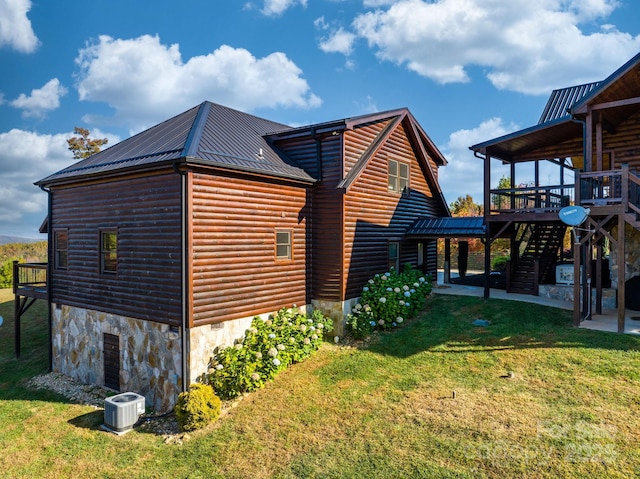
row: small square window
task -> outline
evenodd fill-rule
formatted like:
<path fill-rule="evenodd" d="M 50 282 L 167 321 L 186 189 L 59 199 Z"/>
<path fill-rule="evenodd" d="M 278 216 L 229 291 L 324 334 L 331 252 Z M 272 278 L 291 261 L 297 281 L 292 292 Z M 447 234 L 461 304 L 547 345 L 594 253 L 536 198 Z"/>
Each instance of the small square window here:
<path fill-rule="evenodd" d="M 66 270 L 68 266 L 68 232 L 65 228 L 64 230 L 54 230 L 54 266 L 56 270 Z"/>
<path fill-rule="evenodd" d="M 388 190 L 394 192 L 405 193 L 409 187 L 409 182 L 410 168 L 408 164 L 396 161 L 397 160 L 388 160 Z"/>
<path fill-rule="evenodd" d="M 292 240 L 291 242 L 292 235 L 291 231 L 287 230 L 277 230 L 276 233 L 276 259 L 283 260 L 288 260 L 292 259 Z"/>
<path fill-rule="evenodd" d="M 117 272 L 117 232 L 114 230 L 102 230 L 100 236 L 100 263 L 101 273 L 114 274 Z"/>

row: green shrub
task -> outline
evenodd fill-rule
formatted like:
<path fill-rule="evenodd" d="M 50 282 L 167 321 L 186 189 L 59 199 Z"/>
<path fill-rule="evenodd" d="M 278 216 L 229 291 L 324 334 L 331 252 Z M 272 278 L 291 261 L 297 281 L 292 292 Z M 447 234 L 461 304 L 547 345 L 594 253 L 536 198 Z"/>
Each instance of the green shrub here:
<path fill-rule="evenodd" d="M 431 293 L 432 287 L 429 275 L 425 277 L 420 271 L 407 264 L 401 274 L 392 269 L 384 274 L 377 274 L 367 282 L 363 288 L 359 302 L 352 308 L 352 312 L 348 315 L 346 323 L 352 335 L 357 338 L 363 338 L 369 335 L 374 329 L 387 330 L 399 326 L 406 320 L 413 317 L 424 308 L 427 295 Z"/>
<path fill-rule="evenodd" d="M 510 256 L 497 256 L 492 260 L 491 267 L 492 271 L 495 271 L 504 272 L 506 269 L 507 262 L 510 260 Z"/>
<path fill-rule="evenodd" d="M 178 398 L 175 410 L 176 417 L 178 424 L 183 431 L 191 431 L 202 428 L 214 421 L 219 417 L 221 409 L 221 401 L 215 394 L 211 386 L 204 384 L 197 383 L 191 385 L 189 391 L 181 393 Z"/>
<path fill-rule="evenodd" d="M 245 393 L 257 390 L 291 364 L 301 362 L 318 349 L 323 339 L 323 335 L 334 329 L 331 319 L 325 317 L 317 310 L 309 315 L 302 314 L 297 308 L 283 308 L 266 320 L 257 317 L 253 319 L 251 326 L 234 346 L 224 348 L 217 352 L 211 362 L 211 369 L 205 379 L 223 399 L 230 399 Z"/>

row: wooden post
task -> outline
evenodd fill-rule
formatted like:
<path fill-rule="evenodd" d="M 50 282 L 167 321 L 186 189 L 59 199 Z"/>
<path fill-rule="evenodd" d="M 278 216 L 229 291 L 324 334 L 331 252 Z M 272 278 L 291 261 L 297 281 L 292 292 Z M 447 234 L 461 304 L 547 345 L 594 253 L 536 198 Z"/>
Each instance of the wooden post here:
<path fill-rule="evenodd" d="M 484 296 L 483 294 L 484 299 L 488 299 L 490 296 L 490 280 L 491 260 L 490 256 L 491 252 L 491 243 L 490 230 L 488 225 L 486 226 L 485 241 L 485 256 L 484 261 L 485 275 Z"/>
<path fill-rule="evenodd" d="M 14 304 L 14 347 L 15 355 L 16 359 L 19 359 L 21 351 L 20 350 L 21 337 L 20 336 L 21 329 L 20 318 L 20 311 L 21 307 L 20 302 L 20 297 L 18 294 L 19 272 L 18 261 L 14 260 L 13 263 L 13 282 Z"/>
<path fill-rule="evenodd" d="M 443 283 L 447 284 L 450 283 L 451 277 L 451 257 L 450 238 L 445 238 L 444 264 L 444 274 Z"/>
<path fill-rule="evenodd" d="M 625 253 L 625 221 L 624 214 L 620 213 L 618 216 L 618 247 L 617 254 L 618 276 L 618 333 L 624 333 L 625 327 L 625 302 L 626 297 L 625 284 L 625 272 L 626 268 Z"/>
<path fill-rule="evenodd" d="M 574 228 L 572 232 L 574 237 L 573 250 L 574 267 L 573 284 L 573 326 L 578 327 L 581 321 L 580 298 L 580 254 L 581 250 L 579 236 Z M 576 170 L 575 174 L 574 199 L 576 205 L 580 205 L 581 200 L 580 187 L 581 182 L 580 175 L 580 171 Z"/>

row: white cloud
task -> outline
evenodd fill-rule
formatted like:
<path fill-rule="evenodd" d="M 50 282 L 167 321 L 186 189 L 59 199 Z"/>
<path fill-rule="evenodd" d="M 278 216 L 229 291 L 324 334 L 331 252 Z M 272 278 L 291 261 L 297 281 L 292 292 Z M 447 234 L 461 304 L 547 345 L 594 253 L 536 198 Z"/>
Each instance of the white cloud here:
<path fill-rule="evenodd" d="M 76 61 L 80 68 L 77 87 L 81 100 L 106 102 L 116 110 L 116 115 L 134 130 L 139 130 L 207 100 L 245 111 L 263 107 L 315 107 L 321 105 L 321 100 L 311 92 L 308 84 L 302 77 L 302 71 L 284 53 L 276 52 L 262 58 L 256 58 L 247 50 L 224 45 L 207 55 L 192 57 L 184 64 L 177 44 L 167 46 L 162 44 L 157 36 L 146 35 L 133 39 L 115 39 L 102 35 L 97 42 L 81 50 Z"/>
<path fill-rule="evenodd" d="M 45 116 L 48 111 L 57 109 L 60 105 L 60 98 L 67 94 L 67 89 L 61 84 L 57 78 L 53 78 L 41 88 L 32 90 L 30 96 L 21 93 L 18 98 L 10 102 L 13 107 L 24 110 L 22 114 L 23 118 L 41 118 Z"/>
<path fill-rule="evenodd" d="M 640 50 L 640 36 L 619 31 L 610 25 L 602 23 L 598 32 L 586 33 L 581 30 L 583 22 L 589 28 L 612 13 L 618 4 L 618 0 L 541 0 L 534 2 L 527 0 L 402 0 L 390 2 L 368 0 L 365 4 L 371 6 L 390 5 L 385 9 L 378 9 L 357 16 L 351 25 L 355 34 L 367 41 L 380 59 L 393 62 L 439 83 L 469 82 L 470 67 L 480 67 L 489 80 L 498 88 L 532 94 L 548 93 L 552 89 L 577 83 L 601 80 Z"/>
<path fill-rule="evenodd" d="M 509 133 L 519 129 L 518 125 L 512 124 L 505 125 L 501 118 L 492 118 L 483 122 L 478 126 L 472 129 L 462 129 L 450 134 L 448 143 L 441 149 L 448 162 L 446 166 L 439 169 L 439 182 L 446 199 L 449 204 L 454 201 L 460 196 L 471 195 L 476 203 L 482 204 L 484 187 L 483 183 L 484 161 L 476 157 L 468 147 Z M 492 172 L 491 187 L 496 186 L 500 177 L 510 172 L 507 168 L 494 167 L 492 162 Z"/>
<path fill-rule="evenodd" d="M 34 32 L 30 21 L 27 16 L 27 14 L 31 8 L 31 0 L 0 0 L 0 47 L 7 46 L 23 53 L 32 53 L 39 46 L 39 41 Z"/>
<path fill-rule="evenodd" d="M 37 231 L 47 212 L 47 195 L 32 183 L 76 162 L 68 148 L 67 139 L 73 136 L 73 133 L 45 134 L 17 129 L 13 129 L 0 134 L 0 169 L 2 176 L 0 183 L 0 222 L 3 226 L 3 232 L 20 236 L 37 237 Z M 109 143 L 120 141 L 117 137 L 95 130 L 90 133 L 92 138 L 109 137 Z M 31 216 L 34 223 L 29 224 L 26 218 Z"/>
<path fill-rule="evenodd" d="M 262 13 L 268 16 L 277 16 L 281 15 L 288 9 L 298 4 L 304 7 L 308 6 L 307 5 L 307 0 L 265 0 L 263 10 L 262 8 Z"/>
<path fill-rule="evenodd" d="M 340 53 L 346 56 L 351 55 L 353 48 L 353 43 L 356 38 L 356 35 L 350 32 L 345 31 L 342 27 L 335 31 L 327 38 L 322 39 L 319 46 L 321 50 L 327 53 Z"/>

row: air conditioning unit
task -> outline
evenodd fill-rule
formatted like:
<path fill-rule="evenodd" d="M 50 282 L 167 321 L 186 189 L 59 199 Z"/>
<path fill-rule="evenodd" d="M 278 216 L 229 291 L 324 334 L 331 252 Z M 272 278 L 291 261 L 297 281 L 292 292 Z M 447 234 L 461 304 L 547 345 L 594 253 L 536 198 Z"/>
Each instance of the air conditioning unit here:
<path fill-rule="evenodd" d="M 123 434 L 131 430 L 141 414 L 145 412 L 145 397 L 132 392 L 126 392 L 110 397 L 105 398 L 104 417 L 104 421 L 103 428 L 117 434 Z"/>

